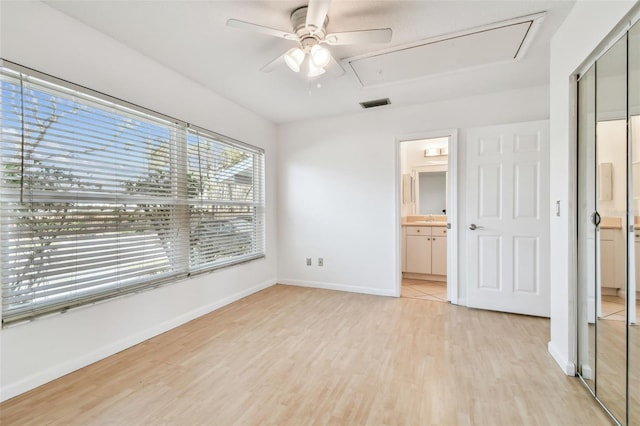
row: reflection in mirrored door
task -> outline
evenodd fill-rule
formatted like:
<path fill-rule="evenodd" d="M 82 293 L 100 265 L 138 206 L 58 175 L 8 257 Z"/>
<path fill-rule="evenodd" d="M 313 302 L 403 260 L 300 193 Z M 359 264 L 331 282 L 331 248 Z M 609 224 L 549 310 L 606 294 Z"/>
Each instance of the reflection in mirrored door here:
<path fill-rule="evenodd" d="M 577 173 L 577 238 L 577 295 L 578 343 L 577 350 L 578 372 L 594 395 L 621 425 L 640 425 L 640 318 L 639 314 L 640 266 L 640 23 L 636 23 L 591 66 L 578 80 Z"/>
<path fill-rule="evenodd" d="M 596 396 L 621 423 L 626 423 L 627 408 L 626 355 L 626 329 L 627 255 L 634 252 L 627 250 L 628 226 L 627 211 L 628 197 L 627 172 L 628 166 L 627 121 L 627 43 L 625 37 L 609 49 L 578 81 L 578 320 L 578 371 L 587 385 Z"/>
<path fill-rule="evenodd" d="M 596 297 L 596 394 L 619 421 L 625 422 L 626 416 L 626 305 L 627 213 L 627 75 L 627 40 L 624 36 L 606 52 L 596 63 L 596 186 L 597 190 L 596 209 L 602 219 L 596 231 L 598 235 L 596 258 L 599 270 L 597 274 Z"/>
<path fill-rule="evenodd" d="M 595 130 L 596 126 L 595 111 L 595 66 L 593 66 L 581 78 L 578 83 L 578 155 L 578 245 L 577 249 L 578 261 L 578 371 L 593 393 L 595 390 L 595 341 L 596 283 L 596 228 L 593 222 L 596 203 L 595 177 L 596 173 Z"/>
<path fill-rule="evenodd" d="M 630 250 L 629 263 L 629 269 L 630 277 L 628 287 L 628 425 L 640 425 L 640 325 L 638 319 L 638 294 L 640 279 L 640 24 L 636 23 L 628 33 L 628 83 L 629 87 L 628 112 L 630 146 L 629 217 L 633 219 L 634 231 L 630 236 L 629 246 Z"/>

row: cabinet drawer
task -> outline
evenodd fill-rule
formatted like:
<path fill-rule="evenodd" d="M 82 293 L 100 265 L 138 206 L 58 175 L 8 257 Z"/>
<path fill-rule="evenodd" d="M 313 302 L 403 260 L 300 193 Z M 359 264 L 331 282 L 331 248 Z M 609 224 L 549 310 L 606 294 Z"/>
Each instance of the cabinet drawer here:
<path fill-rule="evenodd" d="M 432 230 L 432 235 L 435 236 L 446 236 L 447 234 L 447 228 L 445 227 L 433 227 Z"/>
<path fill-rule="evenodd" d="M 411 236 L 415 235 L 420 236 L 430 236 L 431 234 L 431 227 L 415 226 L 407 226 L 406 229 L 406 235 Z"/>

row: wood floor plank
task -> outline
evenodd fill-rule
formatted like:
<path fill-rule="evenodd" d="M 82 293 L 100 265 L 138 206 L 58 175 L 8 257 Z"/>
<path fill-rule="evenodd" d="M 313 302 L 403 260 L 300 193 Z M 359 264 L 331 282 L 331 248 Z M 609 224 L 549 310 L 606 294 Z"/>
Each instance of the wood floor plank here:
<path fill-rule="evenodd" d="M 549 322 L 545 319 L 476 310 L 418 299 L 393 298 L 277 285 L 43 386 L 0 404 L 0 424 L 7 425 L 71 424 L 76 425 L 160 424 L 255 425 L 371 425 L 394 424 L 421 425 L 606 425 L 610 422 L 576 378 L 565 377 L 546 351 Z"/>

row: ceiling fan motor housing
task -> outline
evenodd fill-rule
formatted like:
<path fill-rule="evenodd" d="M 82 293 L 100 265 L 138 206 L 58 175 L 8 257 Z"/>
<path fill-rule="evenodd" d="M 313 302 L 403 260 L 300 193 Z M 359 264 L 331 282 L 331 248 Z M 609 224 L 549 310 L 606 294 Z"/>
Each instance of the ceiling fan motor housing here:
<path fill-rule="evenodd" d="M 315 40 L 314 44 L 325 39 L 326 34 L 326 30 L 329 20 L 328 16 L 326 16 L 322 28 L 311 28 L 306 26 L 307 13 L 308 7 L 304 6 L 293 11 L 290 18 L 294 31 L 303 45 L 305 45 L 305 39 L 311 38 Z M 311 44 L 308 41 L 307 44 Z"/>
<path fill-rule="evenodd" d="M 291 11 L 290 20 L 293 33 L 261 25 L 230 18 L 226 25 L 233 27 L 252 31 L 270 36 L 297 42 L 299 46 L 291 48 L 286 52 L 260 69 L 263 73 L 272 71 L 283 59 L 292 71 L 299 72 L 302 65 L 307 63 L 309 68 L 308 77 L 315 77 L 325 72 L 325 67 L 334 62 L 334 67 L 345 72 L 333 57 L 328 47 L 339 45 L 376 43 L 388 43 L 391 39 L 392 30 L 388 28 L 360 30 L 327 34 L 327 27 L 330 21 L 327 15 L 330 0 L 308 0 L 310 6 L 303 6 Z"/>

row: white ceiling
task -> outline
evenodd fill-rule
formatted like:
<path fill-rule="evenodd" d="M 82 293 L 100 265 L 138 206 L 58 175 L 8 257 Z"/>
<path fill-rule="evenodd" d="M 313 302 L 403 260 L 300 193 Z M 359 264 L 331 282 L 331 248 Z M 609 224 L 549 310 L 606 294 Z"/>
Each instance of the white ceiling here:
<path fill-rule="evenodd" d="M 225 26 L 226 20 L 234 18 L 291 32 L 289 17 L 293 10 L 306 4 L 305 0 L 211 1 L 172 1 L 50 0 L 48 4 L 210 89 L 276 123 L 283 123 L 323 116 L 357 112 L 361 110 L 359 102 L 380 98 L 391 98 L 392 105 L 386 108 L 437 101 L 445 99 L 547 84 L 549 80 L 549 44 L 551 37 L 573 7 L 574 1 L 503 0 L 499 1 L 415 1 L 333 0 L 330 6 L 328 32 L 336 32 L 388 27 L 394 29 L 391 43 L 381 46 L 331 46 L 333 56 L 339 59 L 357 56 L 543 11 L 548 12 L 523 59 L 419 78 L 380 87 L 362 88 L 347 65 L 347 73 L 339 77 L 326 74 L 310 82 L 283 66 L 268 74 L 258 70 L 295 44 L 289 41 Z"/>

